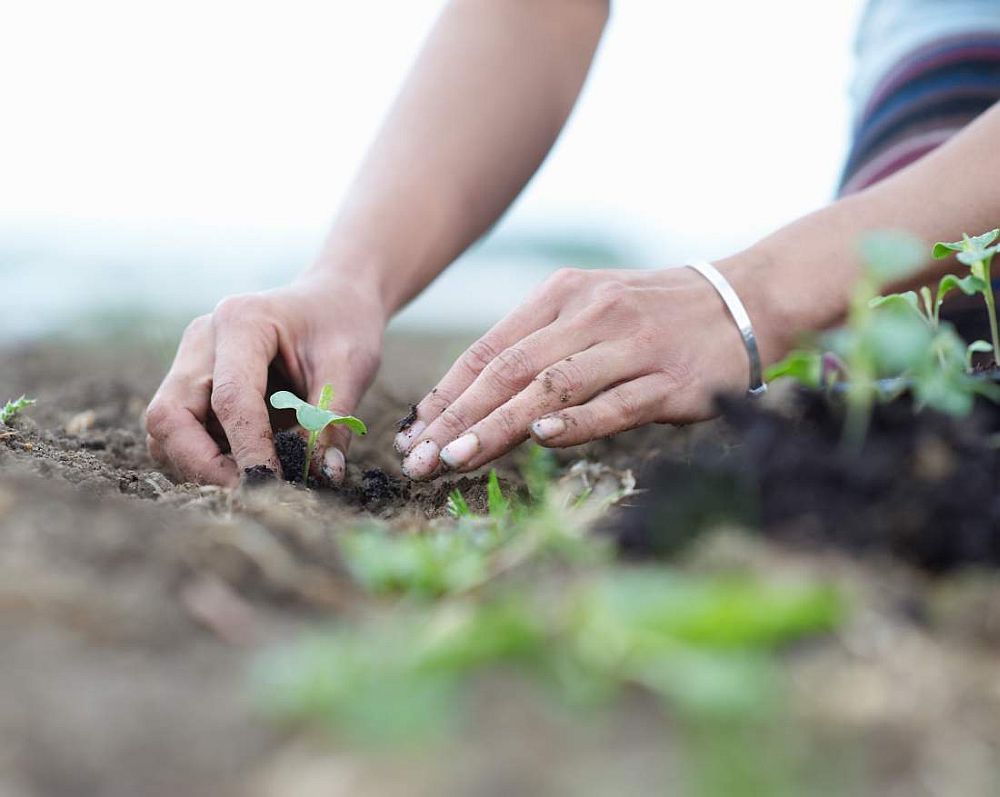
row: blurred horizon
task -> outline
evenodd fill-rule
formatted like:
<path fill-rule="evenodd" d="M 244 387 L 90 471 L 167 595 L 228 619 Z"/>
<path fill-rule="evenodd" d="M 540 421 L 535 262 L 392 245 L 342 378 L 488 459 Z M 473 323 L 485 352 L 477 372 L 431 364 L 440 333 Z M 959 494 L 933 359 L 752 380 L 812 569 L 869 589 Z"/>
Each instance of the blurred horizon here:
<path fill-rule="evenodd" d="M 182 318 L 208 311 L 224 294 L 270 288 L 286 281 L 314 257 L 334 211 L 443 1 L 324 3 L 312 0 L 274 6 L 258 2 L 140 4 L 108 0 L 87 4 L 44 1 L 11 9 L 0 66 L 20 78 L 3 89 L 9 122 L 0 149 L 0 274 L 6 287 L 0 305 L 0 334 L 18 338 L 60 329 L 80 317 L 128 311 Z M 562 265 L 666 266 L 694 256 L 714 258 L 735 251 L 831 198 L 848 142 L 851 42 L 861 0 L 816 7 L 784 0 L 753 5 L 716 0 L 679 7 L 617 3 L 577 111 L 542 169 L 498 226 L 396 320 L 399 327 L 481 326 L 499 317 L 548 271 Z"/>

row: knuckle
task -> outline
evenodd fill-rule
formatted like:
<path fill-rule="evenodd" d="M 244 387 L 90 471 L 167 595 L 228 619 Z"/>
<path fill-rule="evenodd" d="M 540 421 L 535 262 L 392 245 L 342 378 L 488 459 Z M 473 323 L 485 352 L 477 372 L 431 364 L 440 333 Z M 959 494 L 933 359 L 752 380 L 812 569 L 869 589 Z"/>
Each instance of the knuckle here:
<path fill-rule="evenodd" d="M 249 316 L 256 314 L 262 310 L 266 301 L 262 296 L 251 294 L 244 294 L 227 297 L 221 300 L 215 308 L 212 315 L 213 319 L 216 323 L 226 324 L 244 320 Z"/>
<path fill-rule="evenodd" d="M 504 441 L 509 441 L 526 435 L 526 424 L 522 422 L 517 413 L 508 408 L 500 408 L 495 413 L 493 419 Z"/>
<path fill-rule="evenodd" d="M 487 338 L 481 338 L 469 347 L 463 360 L 469 370 L 476 376 L 480 373 L 497 357 L 497 350 Z"/>
<path fill-rule="evenodd" d="M 639 416 L 640 408 L 638 398 L 633 390 L 623 387 L 619 387 L 612 390 L 609 396 L 614 403 L 620 418 L 631 423 Z"/>
<path fill-rule="evenodd" d="M 562 290 L 572 290 L 580 286 L 584 278 L 585 273 L 582 269 L 567 267 L 563 267 L 554 272 L 547 281 L 549 287 Z"/>
<path fill-rule="evenodd" d="M 536 372 L 532 366 L 531 358 L 522 347 L 514 346 L 504 350 L 497 355 L 487 368 L 486 372 L 493 383 L 501 389 L 509 391 L 518 390 L 531 381 Z"/>
<path fill-rule="evenodd" d="M 212 410 L 220 420 L 229 416 L 233 413 L 241 398 L 241 386 L 234 381 L 225 381 L 215 383 L 212 390 L 211 401 Z"/>
<path fill-rule="evenodd" d="M 690 366 L 684 361 L 677 359 L 672 359 L 661 365 L 660 372 L 664 377 L 669 389 L 676 389 L 688 387 L 693 383 L 693 372 Z"/>
<path fill-rule="evenodd" d="M 593 306 L 600 313 L 616 312 L 629 307 L 632 292 L 626 285 L 618 281 L 607 281 L 595 288 L 593 296 Z"/>
<path fill-rule="evenodd" d="M 584 376 L 582 370 L 574 361 L 564 360 L 545 370 L 539 377 L 545 394 L 557 394 L 561 402 L 565 403 L 580 392 L 584 384 Z"/>
<path fill-rule="evenodd" d="M 466 431 L 469 427 L 465 414 L 461 409 L 457 409 L 453 406 L 449 406 L 443 410 L 438 420 L 448 434 L 456 436 Z"/>
<path fill-rule="evenodd" d="M 154 398 L 147 408 L 145 416 L 145 425 L 148 435 L 154 439 L 162 439 L 168 435 L 173 421 L 173 412 L 167 403 L 161 399 Z"/>
<path fill-rule="evenodd" d="M 206 314 L 197 317 L 190 322 L 186 327 L 183 334 L 184 338 L 196 337 L 202 335 L 211 327 L 212 321 L 211 315 Z"/>

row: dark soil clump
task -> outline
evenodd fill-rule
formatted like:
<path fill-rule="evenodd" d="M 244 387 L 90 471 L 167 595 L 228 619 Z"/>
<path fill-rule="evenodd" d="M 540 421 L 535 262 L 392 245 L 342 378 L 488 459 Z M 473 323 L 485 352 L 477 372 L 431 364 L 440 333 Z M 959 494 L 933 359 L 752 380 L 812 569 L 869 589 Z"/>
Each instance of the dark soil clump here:
<path fill-rule="evenodd" d="M 397 431 L 402 432 L 409 428 L 413 425 L 417 418 L 417 408 L 416 404 L 410 404 L 407 415 L 400 419 L 397 423 Z"/>
<path fill-rule="evenodd" d="M 285 480 L 292 483 L 302 483 L 302 476 L 306 458 L 306 441 L 297 432 L 290 430 L 284 430 L 275 435 L 274 442 L 277 455 L 281 464 Z"/>
<path fill-rule="evenodd" d="M 992 439 L 1000 426 L 1000 409 L 981 401 L 970 419 L 953 419 L 928 410 L 917 415 L 908 401 L 898 401 L 875 409 L 868 438 L 859 452 L 841 445 L 842 419 L 819 394 L 801 394 L 791 418 L 743 400 L 723 402 L 724 417 L 742 442 L 737 446 L 703 445 L 687 458 L 663 458 L 650 467 L 638 485 L 646 491 L 618 516 L 614 531 L 626 553 L 664 555 L 676 551 L 702 530 L 727 523 L 742 525 L 794 544 L 829 545 L 855 552 L 885 552 L 932 571 L 943 571 L 964 563 L 1000 565 L 1000 455 Z"/>
<path fill-rule="evenodd" d="M 277 475 L 274 470 L 264 465 L 258 465 L 244 470 L 242 485 L 246 487 L 255 487 L 267 484 L 273 484 L 277 479 Z"/>

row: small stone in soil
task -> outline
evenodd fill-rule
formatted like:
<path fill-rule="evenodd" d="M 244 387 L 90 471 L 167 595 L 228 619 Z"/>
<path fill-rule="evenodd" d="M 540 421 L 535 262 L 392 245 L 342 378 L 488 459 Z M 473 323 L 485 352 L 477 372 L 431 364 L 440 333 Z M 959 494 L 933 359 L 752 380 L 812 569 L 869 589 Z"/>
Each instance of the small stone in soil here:
<path fill-rule="evenodd" d="M 285 479 L 290 482 L 301 483 L 307 445 L 302 436 L 291 430 L 285 430 L 275 435 L 274 441 L 276 452 L 280 461 Z"/>
<path fill-rule="evenodd" d="M 409 413 L 397 422 L 397 431 L 402 432 L 409 428 L 417 420 L 417 406 L 414 404 L 409 404 Z"/>
<path fill-rule="evenodd" d="M 277 475 L 274 470 L 264 465 L 259 465 L 245 469 L 241 485 L 247 487 L 257 487 L 265 484 L 269 484 L 276 481 Z"/>

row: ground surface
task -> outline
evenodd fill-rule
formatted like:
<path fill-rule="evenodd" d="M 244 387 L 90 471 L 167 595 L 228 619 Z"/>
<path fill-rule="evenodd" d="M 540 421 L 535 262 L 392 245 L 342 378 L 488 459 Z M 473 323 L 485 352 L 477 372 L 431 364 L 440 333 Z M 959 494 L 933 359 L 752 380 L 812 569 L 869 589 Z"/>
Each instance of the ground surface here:
<path fill-rule="evenodd" d="M 235 493 L 174 483 L 151 464 L 142 446 L 141 414 L 166 365 L 163 351 L 98 349 L 65 343 L 35 344 L 0 352 L 0 400 L 25 393 L 39 400 L 25 420 L 0 435 L 0 796 L 44 795 L 595 794 L 647 793 L 678 781 L 671 723 L 641 695 L 628 696 L 599 719 L 585 724 L 551 713 L 526 689 L 497 682 L 482 689 L 476 729 L 442 753 L 387 758 L 349 750 L 320 736 L 274 725 L 254 706 L 244 676 L 257 651 L 334 617 L 349 618 L 365 610 L 336 553 L 336 533 L 365 515 L 388 519 L 401 529 L 419 527 L 442 517 L 449 486 L 412 487 L 401 482 L 390 445 L 395 422 L 461 348 L 456 342 L 390 340 L 383 376 L 359 411 L 373 431 L 352 450 L 351 501 L 335 493 L 309 494 L 295 488 Z M 686 569 L 737 567 L 778 577 L 789 571 L 838 582 L 853 604 L 850 619 L 839 633 L 788 653 L 784 667 L 791 700 L 789 734 L 831 794 L 984 795 L 1000 791 L 1000 581 L 992 571 L 963 571 L 938 579 L 880 560 L 786 550 L 751 538 L 723 534 L 708 540 L 685 558 Z M 649 429 L 572 452 L 636 471 L 641 489 L 645 464 L 659 448 L 681 453 L 699 436 L 717 434 L 711 427 L 695 430 Z M 381 468 L 392 488 L 366 500 L 364 471 Z M 460 485 L 475 509 L 484 503 L 483 479 L 475 476 Z M 511 463 L 500 463 L 501 477 L 517 480 Z"/>

